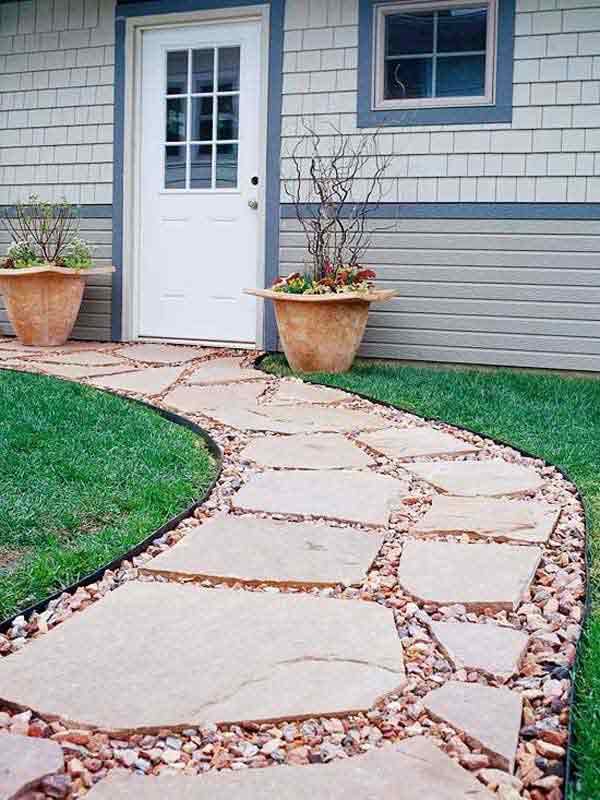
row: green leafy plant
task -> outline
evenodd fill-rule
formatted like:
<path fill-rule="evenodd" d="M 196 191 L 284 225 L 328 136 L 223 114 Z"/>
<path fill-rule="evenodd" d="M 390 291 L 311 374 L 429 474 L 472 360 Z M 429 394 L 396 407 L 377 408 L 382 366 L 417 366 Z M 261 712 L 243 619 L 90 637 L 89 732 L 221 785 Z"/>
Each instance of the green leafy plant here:
<path fill-rule="evenodd" d="M 66 201 L 52 202 L 41 200 L 37 194 L 31 194 L 26 201 L 17 203 L 14 212 L 8 209 L 4 213 L 3 221 L 13 240 L 8 250 L 6 259 L 0 265 L 5 268 L 20 268 L 37 265 L 50 264 L 80 269 L 91 267 L 91 255 L 89 245 L 78 237 L 80 221 L 75 207 Z"/>
<path fill-rule="evenodd" d="M 13 242 L 8 248 L 6 260 L 12 262 L 12 266 L 16 268 L 34 266 L 42 263 L 37 254 L 34 245 L 30 239 L 22 239 Z"/>
<path fill-rule="evenodd" d="M 83 239 L 75 238 L 66 247 L 63 254 L 60 258 L 61 265 L 70 268 L 87 268 L 91 266 L 91 253 L 89 245 Z"/>
<path fill-rule="evenodd" d="M 367 292 L 373 288 L 372 280 L 376 277 L 375 272 L 369 269 L 363 269 L 359 267 L 340 267 L 336 268 L 331 265 L 327 265 L 323 277 L 317 280 L 307 275 L 297 272 L 279 279 L 272 287 L 274 291 L 283 293 L 317 295 Z"/>

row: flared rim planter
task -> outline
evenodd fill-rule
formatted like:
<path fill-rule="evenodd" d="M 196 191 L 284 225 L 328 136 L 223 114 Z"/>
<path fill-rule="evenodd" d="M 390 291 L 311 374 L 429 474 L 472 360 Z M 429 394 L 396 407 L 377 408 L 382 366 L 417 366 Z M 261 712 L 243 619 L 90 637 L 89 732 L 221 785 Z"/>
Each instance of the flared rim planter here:
<path fill-rule="evenodd" d="M 8 317 L 19 340 L 23 345 L 46 346 L 55 346 L 64 344 L 70 336 L 78 315 L 84 291 L 86 278 L 92 275 L 109 274 L 115 271 L 114 267 L 94 267 L 80 270 L 51 265 L 11 269 L 0 269 L 0 292 L 4 297 Z"/>
<path fill-rule="evenodd" d="M 374 289 L 366 293 L 358 293 L 315 295 L 296 295 L 265 289 L 247 289 L 245 293 L 273 301 L 281 343 L 290 366 L 294 371 L 338 373 L 350 370 L 365 331 L 370 303 L 388 301 L 397 294 L 396 290 L 384 290 Z"/>

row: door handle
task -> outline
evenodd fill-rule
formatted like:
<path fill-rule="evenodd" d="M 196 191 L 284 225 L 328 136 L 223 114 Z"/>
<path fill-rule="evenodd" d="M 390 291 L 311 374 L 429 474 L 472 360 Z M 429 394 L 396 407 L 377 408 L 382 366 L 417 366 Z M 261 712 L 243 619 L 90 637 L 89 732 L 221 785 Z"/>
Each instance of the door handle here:
<path fill-rule="evenodd" d="M 250 209 L 255 210 L 259 209 L 258 208 L 258 201 L 254 199 L 252 199 L 248 201 L 248 205 Z"/>

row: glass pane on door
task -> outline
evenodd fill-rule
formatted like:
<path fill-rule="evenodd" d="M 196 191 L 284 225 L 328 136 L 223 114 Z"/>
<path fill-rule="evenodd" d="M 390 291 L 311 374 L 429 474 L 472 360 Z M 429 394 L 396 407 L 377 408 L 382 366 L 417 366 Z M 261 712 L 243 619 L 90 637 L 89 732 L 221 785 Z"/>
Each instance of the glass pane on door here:
<path fill-rule="evenodd" d="M 218 67 L 218 92 L 233 91 L 239 91 L 240 67 L 240 47 L 232 47 L 230 48 L 219 48 Z"/>
<path fill-rule="evenodd" d="M 167 146 L 165 149 L 165 188 L 170 189 L 185 189 L 186 183 L 186 146 Z"/>
<path fill-rule="evenodd" d="M 187 98 L 171 98 L 166 100 L 166 142 L 176 142 L 185 141 L 186 137 L 186 118 Z"/>
<path fill-rule="evenodd" d="M 212 186 L 212 145 L 191 145 L 190 149 L 191 151 L 190 188 L 197 189 L 210 189 Z"/>
<path fill-rule="evenodd" d="M 171 95 L 178 94 L 187 94 L 188 70 L 188 50 L 176 51 L 167 53 L 167 94 Z"/>
<path fill-rule="evenodd" d="M 218 98 L 217 138 L 220 140 L 233 140 L 238 138 L 239 128 L 238 122 L 239 118 L 239 99 L 238 95 L 225 95 Z"/>
<path fill-rule="evenodd" d="M 232 189 L 237 186 L 238 154 L 238 144 L 227 143 L 217 145 L 216 164 L 216 187 Z"/>
<path fill-rule="evenodd" d="M 212 141 L 213 137 L 213 98 L 210 96 L 196 97 L 192 98 L 192 118 L 191 123 L 192 127 L 191 134 L 191 140 L 196 141 Z"/>
<path fill-rule="evenodd" d="M 212 93 L 214 82 L 214 49 L 193 50 L 192 61 L 192 93 L 196 94 L 203 93 Z"/>

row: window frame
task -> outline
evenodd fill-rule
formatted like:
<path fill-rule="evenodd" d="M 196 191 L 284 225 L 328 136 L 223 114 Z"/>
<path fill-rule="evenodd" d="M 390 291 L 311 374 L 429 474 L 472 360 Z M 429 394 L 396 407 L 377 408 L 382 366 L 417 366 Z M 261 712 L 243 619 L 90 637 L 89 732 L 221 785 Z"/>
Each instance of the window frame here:
<path fill-rule="evenodd" d="M 516 0 L 494 0 L 494 62 L 485 66 L 490 70 L 493 89 L 491 97 L 486 89 L 486 97 L 430 98 L 385 101 L 377 97 L 376 91 L 380 91 L 381 77 L 378 86 L 375 77 L 377 65 L 377 38 L 381 15 L 404 9 L 425 9 L 429 7 L 446 8 L 459 4 L 470 6 L 481 4 L 474 0 L 401 0 L 359 0 L 358 90 L 357 95 L 357 128 L 394 126 L 398 127 L 498 123 L 511 123 L 513 114 L 513 65 L 515 12 Z"/>
<path fill-rule="evenodd" d="M 498 0 L 435 0 L 431 2 L 400 2 L 377 4 L 374 8 L 375 19 L 372 67 L 373 71 L 373 106 L 375 110 L 453 107 L 462 107 L 466 105 L 493 105 L 495 97 L 496 53 L 497 35 L 496 24 Z M 400 99 L 388 99 L 384 98 L 385 78 L 385 32 L 386 18 L 398 13 L 414 11 L 437 11 L 471 7 L 487 5 L 485 89 L 484 95 Z M 434 41 L 434 50 L 430 57 L 438 61 L 437 50 L 437 42 Z"/>
<path fill-rule="evenodd" d="M 239 173 L 241 144 L 240 129 L 242 46 L 238 43 L 223 43 L 198 47 L 167 47 L 163 49 L 163 79 L 162 90 L 163 112 L 163 138 L 161 144 L 162 152 L 161 159 L 162 183 L 159 194 L 241 194 Z M 240 84 L 237 90 L 218 90 L 219 50 L 237 47 L 240 51 Z M 213 92 L 194 92 L 192 84 L 193 54 L 194 50 L 213 50 Z M 220 97 L 238 97 L 238 139 L 218 140 L 218 114 L 219 102 Z M 212 136 L 210 140 L 196 140 L 191 138 L 193 99 L 212 98 Z M 237 168 L 236 185 L 232 187 L 221 187 L 217 185 L 217 155 L 218 145 L 237 145 Z M 211 186 L 191 187 L 192 150 L 194 146 L 211 146 Z M 174 94 L 168 92 L 168 81 L 167 66 L 169 53 L 187 51 L 187 73 L 186 92 Z M 184 140 L 179 141 L 168 141 L 166 134 L 166 125 L 168 100 L 181 99 L 185 101 L 186 117 L 186 127 Z M 166 187 L 166 148 L 175 146 L 183 147 L 185 152 L 185 187 Z"/>

